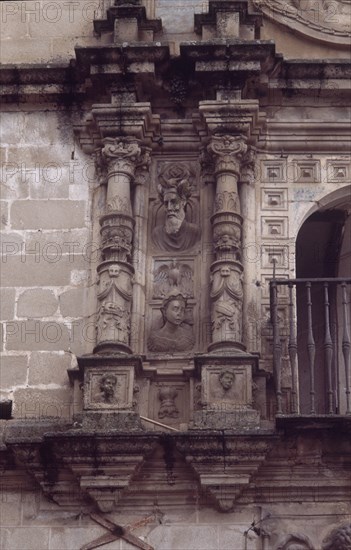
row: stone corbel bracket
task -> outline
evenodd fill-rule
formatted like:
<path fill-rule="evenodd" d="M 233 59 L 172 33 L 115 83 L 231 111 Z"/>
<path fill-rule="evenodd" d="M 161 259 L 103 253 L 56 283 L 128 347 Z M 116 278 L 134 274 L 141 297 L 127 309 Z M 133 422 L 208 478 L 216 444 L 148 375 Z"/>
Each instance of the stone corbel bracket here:
<path fill-rule="evenodd" d="M 153 451 L 157 443 L 157 437 L 140 433 L 131 437 L 130 432 L 116 433 L 111 430 L 99 431 L 85 431 L 81 429 L 70 429 L 64 433 L 43 433 L 31 439 L 17 428 L 9 432 L 6 443 L 12 450 L 17 462 L 22 465 L 41 487 L 45 495 L 60 506 L 90 510 L 95 507 L 101 512 L 110 512 L 126 492 L 132 479 L 142 466 L 145 460 Z M 26 431 L 31 430 L 27 422 Z M 38 425 L 34 429 L 38 432 Z M 56 427 L 51 425 L 51 430 Z"/>
<path fill-rule="evenodd" d="M 230 512 L 234 509 L 236 502 L 249 486 L 260 467 L 265 461 L 267 456 L 274 444 L 275 436 L 253 434 L 247 435 L 236 435 L 213 433 L 206 432 L 206 436 L 196 433 L 176 438 L 176 448 L 185 457 L 186 461 L 192 468 L 198 478 L 203 491 L 215 504 L 218 510 L 222 512 Z"/>

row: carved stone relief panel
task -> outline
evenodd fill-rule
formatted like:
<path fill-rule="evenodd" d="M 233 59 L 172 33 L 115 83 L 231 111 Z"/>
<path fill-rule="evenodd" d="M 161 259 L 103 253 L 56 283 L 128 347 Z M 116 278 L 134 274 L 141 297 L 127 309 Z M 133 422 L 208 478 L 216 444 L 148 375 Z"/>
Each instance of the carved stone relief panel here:
<path fill-rule="evenodd" d="M 84 405 L 85 409 L 104 409 L 123 410 L 127 409 L 131 410 L 133 406 L 134 378 L 134 368 L 131 366 L 120 367 L 106 370 L 99 368 L 86 368 L 84 375 L 85 379 L 84 384 L 85 388 L 84 395 Z"/>
<path fill-rule="evenodd" d="M 233 365 L 214 364 L 204 366 L 202 372 L 202 402 L 207 408 L 232 410 L 241 406 L 251 406 L 252 402 L 252 396 L 251 389 L 252 385 L 251 368 L 251 364 Z"/>
<path fill-rule="evenodd" d="M 177 425 L 189 421 L 189 384 L 177 378 L 162 378 L 151 384 L 149 398 L 149 417 L 164 424 Z"/>
<path fill-rule="evenodd" d="M 181 259 L 174 259 L 172 260 L 159 258 L 154 260 L 152 299 L 163 299 L 172 292 L 176 290 L 185 297 L 190 298 L 194 298 L 194 274 L 195 272 L 194 259 L 182 256 Z"/>
<path fill-rule="evenodd" d="M 167 295 L 160 305 L 152 305 L 151 321 L 149 325 L 149 329 L 147 343 L 148 350 L 152 352 L 175 353 L 180 353 L 189 352 L 193 349 L 195 342 L 195 334 L 193 326 L 193 304 L 189 304 L 185 296 L 175 290 Z"/>
<path fill-rule="evenodd" d="M 192 248 L 200 241 L 201 233 L 199 221 L 199 203 L 196 194 L 196 169 L 195 164 L 182 162 L 160 162 L 157 166 L 156 180 L 154 190 L 155 199 L 153 201 L 151 219 L 151 242 L 155 250 L 164 251 L 183 252 Z"/>

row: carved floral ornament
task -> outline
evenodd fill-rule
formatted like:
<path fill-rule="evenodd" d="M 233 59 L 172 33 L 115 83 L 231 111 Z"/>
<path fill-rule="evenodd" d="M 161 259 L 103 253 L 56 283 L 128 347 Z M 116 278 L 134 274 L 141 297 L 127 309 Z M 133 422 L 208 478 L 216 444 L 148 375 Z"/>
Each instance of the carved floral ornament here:
<path fill-rule="evenodd" d="M 313 38 L 326 42 L 330 42 L 341 44 L 345 46 L 349 44 L 349 36 L 351 28 L 351 4 L 349 0 L 318 1 L 312 0 L 254 0 L 255 7 L 261 10 L 265 16 L 307 36 Z"/>

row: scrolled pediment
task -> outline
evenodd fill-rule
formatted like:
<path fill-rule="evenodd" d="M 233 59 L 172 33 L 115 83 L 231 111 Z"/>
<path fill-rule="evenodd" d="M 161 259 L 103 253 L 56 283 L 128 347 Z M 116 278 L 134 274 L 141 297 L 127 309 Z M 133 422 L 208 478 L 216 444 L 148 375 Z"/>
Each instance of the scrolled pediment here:
<path fill-rule="evenodd" d="M 351 0 L 345 0 L 322 1 L 308 0 L 254 0 L 255 7 L 260 9 L 267 18 L 284 25 L 304 35 L 324 42 L 342 45 L 350 45 L 351 19 Z"/>

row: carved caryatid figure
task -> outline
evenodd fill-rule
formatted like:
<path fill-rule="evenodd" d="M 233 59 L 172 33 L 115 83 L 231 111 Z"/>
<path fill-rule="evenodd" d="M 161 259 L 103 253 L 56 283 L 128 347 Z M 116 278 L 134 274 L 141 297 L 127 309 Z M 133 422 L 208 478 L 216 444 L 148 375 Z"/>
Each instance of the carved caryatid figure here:
<path fill-rule="evenodd" d="M 192 327 L 185 320 L 186 304 L 186 300 L 182 294 L 172 293 L 163 302 L 161 310 L 163 321 L 163 326 L 159 329 L 152 329 L 148 339 L 148 348 L 150 351 L 165 352 L 182 352 L 190 350 L 194 344 L 194 337 Z"/>
<path fill-rule="evenodd" d="M 200 229 L 197 225 L 186 220 L 186 206 L 191 196 L 190 172 L 185 166 L 177 164 L 172 164 L 160 175 L 160 183 L 158 187 L 159 198 L 165 210 L 165 219 L 164 224 L 158 225 L 152 230 L 152 239 L 154 243 L 159 249 L 167 251 L 184 251 L 194 246 L 200 237 Z"/>

